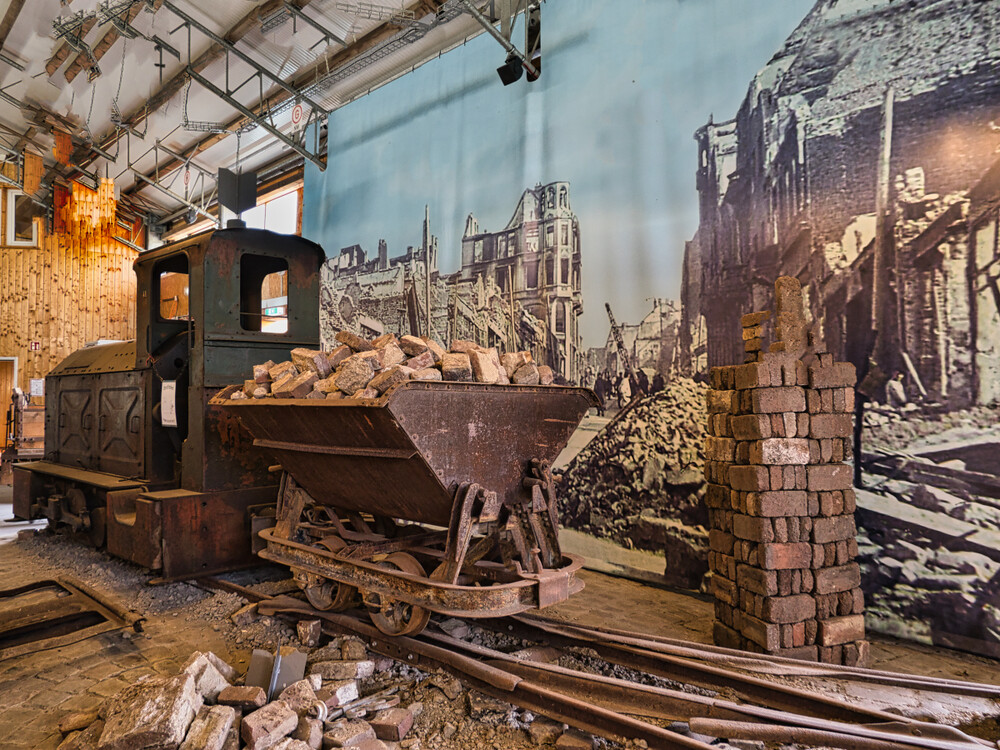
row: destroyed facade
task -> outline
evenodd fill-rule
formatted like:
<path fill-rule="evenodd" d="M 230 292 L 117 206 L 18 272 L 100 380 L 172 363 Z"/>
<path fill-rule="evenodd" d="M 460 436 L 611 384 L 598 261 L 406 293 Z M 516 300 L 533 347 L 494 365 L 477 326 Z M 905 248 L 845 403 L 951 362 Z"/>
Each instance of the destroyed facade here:
<path fill-rule="evenodd" d="M 710 121 L 697 131 L 700 227 L 685 249 L 682 336 L 687 372 L 740 361 L 739 331 L 731 309 L 759 309 L 769 293 L 766 279 L 788 274 L 802 280 L 809 310 L 832 353 L 863 370 L 870 356 L 888 378 L 902 372 L 909 398 L 919 397 L 958 408 L 1000 399 L 1000 268 L 996 226 L 1000 195 L 997 114 L 1000 109 L 1000 52 L 992 38 L 1000 13 L 998 0 L 856 4 L 819 0 L 767 65 L 753 79 L 734 120 Z M 879 330 L 880 346 L 873 352 L 874 338 L 859 333 Z"/>
<path fill-rule="evenodd" d="M 525 190 L 507 226 L 496 232 L 486 232 L 471 213 L 467 218 L 462 243 L 462 263 L 460 271 L 444 275 L 438 267 L 438 239 L 430 233 L 429 216 L 425 213 L 420 247 L 409 247 L 405 255 L 389 259 L 387 243 L 380 239 L 377 257 L 370 260 L 359 244 L 346 247 L 324 264 L 322 272 L 321 323 L 324 342 L 337 330 L 348 329 L 371 338 L 388 331 L 406 331 L 414 335 L 426 335 L 443 340 L 465 339 L 487 347 L 530 350 L 538 363 L 546 365 L 567 382 L 578 382 L 586 365 L 578 320 L 582 312 L 580 227 L 569 201 L 569 182 L 554 182 Z"/>

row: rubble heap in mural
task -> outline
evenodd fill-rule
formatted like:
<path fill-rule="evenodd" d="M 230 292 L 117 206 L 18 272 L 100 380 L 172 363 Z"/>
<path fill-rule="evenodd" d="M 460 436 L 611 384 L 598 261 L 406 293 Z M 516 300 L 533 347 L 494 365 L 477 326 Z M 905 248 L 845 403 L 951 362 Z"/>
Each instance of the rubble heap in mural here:
<path fill-rule="evenodd" d="M 579 381 L 585 364 L 578 319 L 582 312 L 580 238 L 579 223 L 569 204 L 569 183 L 557 182 L 525 190 L 508 224 L 498 232 L 485 232 L 471 213 L 467 218 L 461 247 L 462 269 L 448 275 L 439 269 L 438 239 L 430 233 L 429 216 L 425 215 L 420 247 L 409 247 L 404 255 L 389 259 L 387 243 L 380 240 L 377 257 L 370 259 L 359 244 L 346 247 L 322 266 L 321 333 L 324 341 L 343 328 L 371 338 L 393 330 L 445 340 L 460 339 L 506 350 L 529 350 L 538 363 L 546 365 L 567 382 Z"/>
<path fill-rule="evenodd" d="M 667 559 L 666 572 L 670 584 L 696 589 L 707 569 L 707 518 L 702 502 L 703 445 L 705 433 L 701 410 L 706 386 L 681 377 L 666 384 L 666 388 L 638 401 L 600 432 L 568 465 L 560 485 L 563 524 L 627 545 L 664 553 Z"/>
<path fill-rule="evenodd" d="M 908 398 L 955 408 L 1000 402 L 1000 267 L 996 228 L 1000 196 L 1000 127 L 1000 49 L 993 42 L 993 30 L 1000 21 L 1000 0 L 917 0 L 907 3 L 818 1 L 783 46 L 750 83 L 746 97 L 732 121 L 710 121 L 697 131 L 700 226 L 685 252 L 681 337 L 688 370 L 739 362 L 739 329 L 729 311 L 760 309 L 770 293 L 765 279 L 787 274 L 799 278 L 806 289 L 808 307 L 832 353 L 865 373 L 870 355 L 887 378 L 899 377 Z M 887 268 L 883 294 L 873 296 L 875 268 Z M 878 329 L 882 338 L 876 352 L 873 337 L 859 334 Z"/>

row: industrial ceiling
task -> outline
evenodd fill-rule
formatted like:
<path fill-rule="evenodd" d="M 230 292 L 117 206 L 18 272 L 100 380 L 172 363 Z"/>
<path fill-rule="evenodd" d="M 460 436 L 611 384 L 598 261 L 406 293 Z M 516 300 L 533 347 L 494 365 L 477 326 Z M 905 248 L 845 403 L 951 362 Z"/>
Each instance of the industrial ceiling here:
<path fill-rule="evenodd" d="M 210 0 L 0 0 L 0 157 L 20 168 L 24 150 L 44 158 L 44 175 L 34 195 L 40 207 L 47 204 L 52 185 L 76 179 L 89 184 L 104 176 L 115 178 L 120 210 L 153 225 L 211 216 L 215 211 L 217 169 L 259 170 L 262 178 L 297 169 L 306 159 L 324 165 L 326 114 L 484 30 L 481 8 L 495 21 L 498 13 L 516 14 L 523 0 L 476 0 L 382 0 L 376 3 L 359 0 Z M 72 137 L 72 157 L 60 164 L 52 150 L 64 133 Z"/>

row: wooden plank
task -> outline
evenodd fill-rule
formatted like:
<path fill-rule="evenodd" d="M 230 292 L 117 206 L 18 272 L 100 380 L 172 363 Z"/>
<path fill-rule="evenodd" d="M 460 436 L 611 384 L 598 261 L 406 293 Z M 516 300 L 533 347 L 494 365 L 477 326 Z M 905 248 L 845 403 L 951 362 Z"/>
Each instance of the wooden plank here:
<path fill-rule="evenodd" d="M 45 68 L 47 75 L 51 77 L 55 74 L 58 69 L 70 55 L 72 48 L 65 40 L 57 49 L 51 58 L 47 62 Z M 79 32 L 80 39 L 84 39 L 93 28 L 97 20 L 96 14 L 84 21 Z"/>
<path fill-rule="evenodd" d="M 0 49 L 4 46 L 9 35 L 26 1 L 27 0 L 11 0 L 2 20 L 0 20 Z"/>

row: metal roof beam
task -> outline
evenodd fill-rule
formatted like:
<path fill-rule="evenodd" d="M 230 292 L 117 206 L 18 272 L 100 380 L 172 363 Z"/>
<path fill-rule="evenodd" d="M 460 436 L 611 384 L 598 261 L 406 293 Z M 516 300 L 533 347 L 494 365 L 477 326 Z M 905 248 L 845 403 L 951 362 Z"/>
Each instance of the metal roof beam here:
<path fill-rule="evenodd" d="M 325 56 L 293 78 L 290 85 L 294 88 L 312 87 L 343 70 L 360 58 L 375 51 L 401 32 L 393 24 L 386 22 L 372 30 L 346 48 Z M 227 123 L 225 131 L 207 136 L 181 151 L 187 160 L 205 151 L 240 129 L 246 119 L 240 116 Z M 445 0 L 420 0 L 406 9 L 418 16 L 436 13 L 445 5 Z M 283 90 L 255 105 L 257 109 L 273 110 L 291 98 Z M 185 160 L 173 158 L 157 165 L 155 171 L 162 172 L 180 168 Z M 138 186 L 126 192 L 132 193 Z"/>
<path fill-rule="evenodd" d="M 163 5 L 180 18 L 187 24 L 196 29 L 224 49 L 226 54 L 232 54 L 257 71 L 259 75 L 264 76 L 291 96 L 302 100 L 314 110 L 321 112 L 325 115 L 330 113 L 324 108 L 307 97 L 261 65 L 250 56 L 242 52 L 234 45 L 216 34 L 189 15 L 185 13 L 168 0 L 163 0 Z M 192 76 L 192 70 L 189 66 L 188 75 L 202 83 L 205 79 L 196 71 Z"/>

